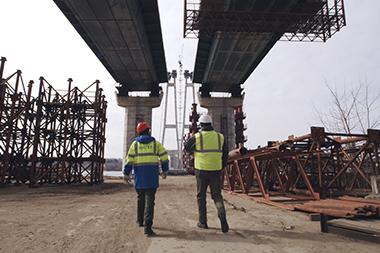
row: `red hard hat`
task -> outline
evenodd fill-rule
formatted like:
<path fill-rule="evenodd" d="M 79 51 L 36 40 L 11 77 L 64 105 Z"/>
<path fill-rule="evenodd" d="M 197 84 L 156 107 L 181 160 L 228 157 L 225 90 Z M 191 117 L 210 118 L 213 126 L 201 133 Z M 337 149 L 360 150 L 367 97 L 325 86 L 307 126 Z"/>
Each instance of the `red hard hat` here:
<path fill-rule="evenodd" d="M 139 135 L 140 134 L 146 130 L 146 129 L 150 129 L 150 127 L 148 123 L 146 122 L 139 122 L 136 128 L 136 131 Z"/>

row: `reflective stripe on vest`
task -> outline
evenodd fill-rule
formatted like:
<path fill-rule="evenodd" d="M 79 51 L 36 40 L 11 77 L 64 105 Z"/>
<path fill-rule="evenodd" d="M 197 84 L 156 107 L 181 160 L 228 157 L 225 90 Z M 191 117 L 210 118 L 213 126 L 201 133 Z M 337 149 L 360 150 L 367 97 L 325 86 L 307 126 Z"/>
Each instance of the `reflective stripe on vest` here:
<path fill-rule="evenodd" d="M 222 156 L 223 150 L 224 136 L 216 131 L 203 131 L 205 132 L 200 132 L 195 135 L 196 145 L 194 154 L 195 164 L 194 164 L 196 169 L 201 170 L 213 171 L 217 171 L 222 169 Z"/>
<path fill-rule="evenodd" d="M 134 149 L 135 165 L 139 166 L 140 165 L 158 165 L 159 161 L 159 156 L 157 150 L 157 146 L 156 141 L 153 141 L 153 146 L 151 141 L 151 143 L 138 143 L 136 140 L 134 144 Z"/>

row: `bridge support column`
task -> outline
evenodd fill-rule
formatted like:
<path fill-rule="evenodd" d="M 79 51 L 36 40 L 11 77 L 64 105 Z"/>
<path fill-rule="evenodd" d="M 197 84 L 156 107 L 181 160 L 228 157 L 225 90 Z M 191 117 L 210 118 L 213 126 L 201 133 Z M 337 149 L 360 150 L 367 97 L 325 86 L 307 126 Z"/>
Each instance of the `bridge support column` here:
<path fill-rule="evenodd" d="M 118 105 L 125 108 L 124 131 L 123 157 L 125 157 L 131 144 L 136 136 L 136 131 L 135 133 L 136 126 L 139 122 L 144 121 L 152 125 L 152 109 L 160 106 L 162 98 L 162 93 L 159 97 L 141 97 L 123 96 L 117 95 L 117 101 Z"/>
<path fill-rule="evenodd" d="M 203 97 L 199 96 L 199 100 L 200 106 L 208 109 L 208 114 L 212 117 L 214 129 L 222 133 L 225 137 L 227 144 L 229 150 L 235 149 L 235 132 L 234 109 L 235 107 L 242 106 L 244 98 L 244 96 L 240 97 L 230 97 L 226 98 L 220 97 Z"/>

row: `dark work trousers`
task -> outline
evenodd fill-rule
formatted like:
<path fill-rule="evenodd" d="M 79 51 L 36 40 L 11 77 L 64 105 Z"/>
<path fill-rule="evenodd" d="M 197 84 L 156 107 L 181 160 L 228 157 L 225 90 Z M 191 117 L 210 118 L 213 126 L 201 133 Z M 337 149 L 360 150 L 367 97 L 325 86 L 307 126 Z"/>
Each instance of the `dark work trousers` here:
<path fill-rule="evenodd" d="M 221 193 L 221 171 L 209 171 L 195 170 L 196 179 L 197 183 L 197 196 L 199 216 L 199 223 L 207 223 L 206 195 L 207 191 L 207 187 L 210 186 L 211 197 L 214 201 L 215 205 L 217 209 L 219 219 L 226 218 L 226 214 L 222 196 Z"/>
<path fill-rule="evenodd" d="M 136 189 L 138 195 L 137 208 L 137 222 L 141 224 L 144 224 L 144 227 L 151 228 L 153 224 L 154 211 L 155 199 L 156 189 Z"/>

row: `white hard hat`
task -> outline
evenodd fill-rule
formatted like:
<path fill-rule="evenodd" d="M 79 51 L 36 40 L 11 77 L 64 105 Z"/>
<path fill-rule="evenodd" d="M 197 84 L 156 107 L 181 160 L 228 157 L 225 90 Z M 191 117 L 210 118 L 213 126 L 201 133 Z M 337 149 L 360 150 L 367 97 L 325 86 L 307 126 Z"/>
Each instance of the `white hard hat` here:
<path fill-rule="evenodd" d="M 199 121 L 201 123 L 208 123 L 212 124 L 212 119 L 209 115 L 205 114 L 204 114 L 200 116 Z"/>

